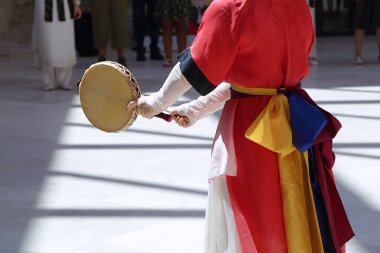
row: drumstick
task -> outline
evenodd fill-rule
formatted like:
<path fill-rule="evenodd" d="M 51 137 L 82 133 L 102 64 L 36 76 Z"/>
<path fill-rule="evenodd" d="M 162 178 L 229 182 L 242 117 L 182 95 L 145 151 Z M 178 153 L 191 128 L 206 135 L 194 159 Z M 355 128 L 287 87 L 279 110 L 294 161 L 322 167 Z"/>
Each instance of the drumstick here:
<path fill-rule="evenodd" d="M 173 117 L 171 116 L 173 115 L 169 114 L 161 112 L 162 113 L 160 113 L 156 115 L 153 116 L 156 117 L 157 117 L 162 119 L 168 122 L 171 122 Z"/>

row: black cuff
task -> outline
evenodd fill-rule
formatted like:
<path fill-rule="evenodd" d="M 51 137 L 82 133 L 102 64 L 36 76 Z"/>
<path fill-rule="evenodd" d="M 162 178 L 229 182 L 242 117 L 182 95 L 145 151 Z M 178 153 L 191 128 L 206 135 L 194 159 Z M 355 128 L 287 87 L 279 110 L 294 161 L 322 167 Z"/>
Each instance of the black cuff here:
<path fill-rule="evenodd" d="M 197 92 L 204 96 L 214 90 L 216 86 L 210 82 L 197 66 L 193 59 L 189 48 L 186 48 L 178 57 L 178 59 L 180 63 L 180 68 L 182 73 Z"/>

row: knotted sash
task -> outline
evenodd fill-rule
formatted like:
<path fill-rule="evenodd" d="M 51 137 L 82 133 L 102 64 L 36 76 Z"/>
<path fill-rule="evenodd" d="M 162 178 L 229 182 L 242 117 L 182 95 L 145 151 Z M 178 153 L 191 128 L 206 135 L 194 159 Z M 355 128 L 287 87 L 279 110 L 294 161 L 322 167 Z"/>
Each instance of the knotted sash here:
<path fill-rule="evenodd" d="M 328 234 L 331 238 L 329 229 L 318 224 L 320 211 L 316 212 L 316 206 L 321 204 L 314 201 L 315 189 L 311 184 L 309 167 L 310 163 L 307 150 L 317 143 L 331 140 L 339 129 L 331 126 L 335 121 L 339 123 L 332 115 L 321 109 L 308 97 L 305 91 L 298 86 L 289 91 L 273 89 L 249 88 L 232 84 L 232 98 L 236 93 L 254 95 L 271 95 L 272 97 L 267 105 L 246 131 L 246 138 L 278 154 L 278 160 L 280 172 L 280 180 L 283 202 L 283 209 L 286 234 L 289 252 L 296 252 L 300 249 L 305 249 L 305 252 L 323 252 L 332 246 L 326 245 L 326 238 L 322 241 L 321 236 Z M 340 248 L 353 234 L 335 186 L 333 182 L 326 185 L 325 181 L 318 174 L 329 218 L 330 227 L 336 252 L 341 252 Z M 332 205 L 326 191 L 330 192 L 339 205 Z M 327 131 L 331 132 L 329 140 L 323 140 Z M 332 217 L 332 213 L 339 213 L 341 218 Z M 337 228 L 336 223 L 340 223 L 341 229 Z M 319 165 L 320 170 L 324 170 Z"/>

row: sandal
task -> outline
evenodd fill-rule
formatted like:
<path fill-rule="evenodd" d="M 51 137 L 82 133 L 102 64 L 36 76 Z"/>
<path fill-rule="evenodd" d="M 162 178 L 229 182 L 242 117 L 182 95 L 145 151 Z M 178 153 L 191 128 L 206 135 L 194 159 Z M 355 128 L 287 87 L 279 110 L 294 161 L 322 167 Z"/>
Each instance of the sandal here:
<path fill-rule="evenodd" d="M 364 63 L 364 62 L 361 57 L 362 56 L 356 56 L 355 59 L 355 64 L 358 65 L 363 65 Z"/>
<path fill-rule="evenodd" d="M 165 63 L 162 65 L 165 67 L 171 67 L 172 65 L 172 60 L 170 59 L 165 59 Z"/>
<path fill-rule="evenodd" d="M 59 85 L 58 88 L 62 90 L 70 91 L 74 89 L 73 88 L 71 85 Z"/>
<path fill-rule="evenodd" d="M 47 91 L 51 91 L 55 90 L 55 86 L 53 85 L 49 85 L 45 86 L 44 90 Z"/>

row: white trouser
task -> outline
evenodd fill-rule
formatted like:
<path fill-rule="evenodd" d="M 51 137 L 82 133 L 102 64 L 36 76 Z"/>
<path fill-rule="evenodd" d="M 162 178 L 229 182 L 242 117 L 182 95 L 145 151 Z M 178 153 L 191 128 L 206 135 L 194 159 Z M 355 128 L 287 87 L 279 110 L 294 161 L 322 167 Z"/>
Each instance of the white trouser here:
<path fill-rule="evenodd" d="M 70 85 L 72 73 L 72 67 L 53 67 L 47 64 L 43 63 L 41 65 L 41 69 L 43 73 L 43 78 L 45 85 L 52 88 L 63 87 L 68 87 L 72 85 Z"/>
<path fill-rule="evenodd" d="M 229 196 L 225 174 L 211 180 L 210 180 L 208 200 L 208 205 L 206 211 L 206 228 L 204 253 L 242 253 L 240 242 L 237 231 L 233 212 Z"/>

